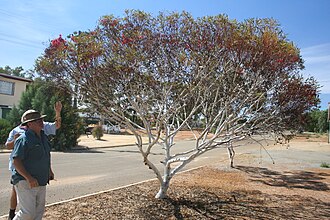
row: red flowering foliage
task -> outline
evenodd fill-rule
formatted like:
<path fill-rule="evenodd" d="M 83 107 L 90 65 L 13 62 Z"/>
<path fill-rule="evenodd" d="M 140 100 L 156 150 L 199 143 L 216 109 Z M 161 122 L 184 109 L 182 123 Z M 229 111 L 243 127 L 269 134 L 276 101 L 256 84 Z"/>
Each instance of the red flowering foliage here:
<path fill-rule="evenodd" d="M 79 32 L 75 32 L 74 34 L 68 36 L 68 38 L 72 40 L 71 41 L 67 49 L 68 51 L 68 57 L 71 61 L 75 61 L 75 62 L 80 69 L 81 70 L 87 70 L 87 69 L 92 67 L 94 62 L 102 53 L 102 49 L 101 45 L 97 40 L 97 31 L 81 32 L 80 30 Z"/>
<path fill-rule="evenodd" d="M 49 56 L 53 55 L 55 52 L 55 51 L 59 50 L 63 50 L 63 49 L 67 48 L 67 41 L 63 39 L 61 34 L 60 33 L 59 37 L 52 40 L 51 39 L 50 46 L 45 50 L 45 54 Z"/>
<path fill-rule="evenodd" d="M 129 37 L 126 37 L 123 33 L 121 37 L 122 38 L 121 43 L 123 44 L 127 44 L 132 43 L 133 39 Z"/>
<path fill-rule="evenodd" d="M 316 107 L 319 102 L 318 91 L 318 85 L 314 78 L 311 78 L 304 80 L 302 76 L 295 76 L 290 79 L 284 80 L 283 83 L 282 90 L 279 92 L 278 99 L 279 108 L 284 119 L 285 123 L 288 127 L 294 128 L 305 123 L 305 113 L 310 110 L 314 107 Z"/>
<path fill-rule="evenodd" d="M 56 48 L 66 43 L 67 42 L 63 39 L 61 34 L 60 33 L 59 37 L 53 40 L 51 40 L 51 45 L 52 47 L 56 47 Z"/>

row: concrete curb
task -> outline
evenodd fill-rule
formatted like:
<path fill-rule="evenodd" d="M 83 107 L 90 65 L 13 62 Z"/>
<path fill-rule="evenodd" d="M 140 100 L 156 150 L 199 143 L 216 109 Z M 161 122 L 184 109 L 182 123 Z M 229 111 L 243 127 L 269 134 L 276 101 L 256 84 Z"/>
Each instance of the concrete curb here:
<path fill-rule="evenodd" d="M 120 147 L 137 146 L 134 144 L 124 144 L 120 145 L 113 145 L 97 147 L 91 147 L 85 146 L 75 147 L 71 149 L 63 151 L 50 151 L 53 152 L 62 152 L 66 153 L 69 152 L 89 150 L 98 149 L 102 149 L 111 148 Z M 2 153 L 6 153 L 10 154 L 12 151 L 13 150 L 1 149 L 0 150 L 0 154 Z M 143 145 L 145 145 L 148 143 L 143 143 Z"/>
<path fill-rule="evenodd" d="M 136 144 L 124 144 L 120 145 L 113 145 L 105 146 L 95 147 L 91 147 L 85 146 L 75 147 L 67 151 L 63 151 L 66 152 L 74 151 L 85 150 L 100 149 L 109 148 L 120 147 L 135 146 L 136 146 Z M 141 145 L 145 145 L 148 143 L 144 143 Z"/>
<path fill-rule="evenodd" d="M 3 153 L 11 153 L 11 150 L 4 149 L 0 149 L 0 154 Z"/>
<path fill-rule="evenodd" d="M 45 205 L 48 207 L 61 204 L 64 203 L 76 200 L 83 198 L 84 198 L 101 194 L 117 190 L 140 184 L 152 181 L 157 180 L 157 178 L 152 178 L 154 179 L 150 179 L 134 183 L 122 186 L 107 190 L 97 192 L 73 198 L 66 200 L 61 201 Z M 198 166 L 200 167 L 193 168 L 177 173 L 178 174 L 179 174 L 192 171 L 201 168 L 205 166 Z"/>

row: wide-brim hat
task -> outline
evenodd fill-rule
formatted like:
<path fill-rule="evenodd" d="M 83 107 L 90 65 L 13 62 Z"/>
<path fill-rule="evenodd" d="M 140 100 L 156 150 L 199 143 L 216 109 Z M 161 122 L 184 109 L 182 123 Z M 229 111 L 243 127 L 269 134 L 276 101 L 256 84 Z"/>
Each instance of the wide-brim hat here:
<path fill-rule="evenodd" d="M 21 125 L 25 125 L 29 122 L 39 120 L 37 119 L 41 119 L 47 116 L 45 115 L 41 115 L 38 111 L 32 110 L 28 110 L 25 112 L 24 113 L 21 118 Z"/>

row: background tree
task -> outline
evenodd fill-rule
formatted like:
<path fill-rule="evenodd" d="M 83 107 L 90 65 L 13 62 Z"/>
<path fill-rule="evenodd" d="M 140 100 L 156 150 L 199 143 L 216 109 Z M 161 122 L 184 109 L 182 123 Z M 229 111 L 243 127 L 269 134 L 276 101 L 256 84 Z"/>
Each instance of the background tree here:
<path fill-rule="evenodd" d="M 23 93 L 19 103 L 18 108 L 14 107 L 9 113 L 7 119 L 12 125 L 12 127 L 16 126 L 22 122 L 20 122 L 21 116 L 26 110 L 30 109 L 34 109 L 47 115 L 44 121 L 54 122 L 55 116 L 54 105 L 56 101 L 61 101 L 63 106 L 61 113 L 62 121 L 61 129 L 57 130 L 56 135 L 51 137 L 51 141 L 52 147 L 56 150 L 64 150 L 69 149 L 77 145 L 77 140 L 82 132 L 82 125 L 80 117 L 78 116 L 77 109 L 72 107 L 72 98 L 71 94 L 63 90 L 59 90 L 57 86 L 52 82 L 43 80 L 37 77 L 32 84 L 30 84 L 26 91 Z"/>
<path fill-rule="evenodd" d="M 8 137 L 9 132 L 11 131 L 11 127 L 9 122 L 6 120 L 1 118 L 0 121 L 0 147 L 4 145 L 5 144 Z"/>
<path fill-rule="evenodd" d="M 5 119 L 10 123 L 10 127 L 11 129 L 21 123 L 21 117 L 23 113 L 23 112 L 19 111 L 21 110 L 15 106 L 13 106 L 13 107 L 8 114 L 7 114 Z"/>
<path fill-rule="evenodd" d="M 329 127 L 329 122 L 327 121 L 328 117 L 328 110 L 323 110 L 325 111 L 321 111 L 321 114 L 319 118 L 318 119 L 317 128 L 318 126 L 317 132 L 322 133 L 324 133 L 328 131 Z"/>
<path fill-rule="evenodd" d="M 285 129 L 290 118 L 302 123 L 297 117 L 309 110 L 318 103 L 317 92 L 318 87 L 316 81 L 312 78 L 305 81 L 298 74 L 303 67 L 303 61 L 300 57 L 299 51 L 292 43 L 288 41 L 277 23 L 271 19 L 252 19 L 241 22 L 230 20 L 224 15 L 206 17 L 195 19 L 188 13 L 159 14 L 156 18 L 141 11 L 127 11 L 125 17 L 103 16 L 95 30 L 87 32 L 74 32 L 67 41 L 60 37 L 51 41 L 43 56 L 39 57 L 36 64 L 37 70 L 44 76 L 57 81 L 59 85 L 68 85 L 77 92 L 81 99 L 108 119 L 126 127 L 135 135 L 138 147 L 144 162 L 156 175 L 160 183 L 160 190 L 155 197 L 164 198 L 173 176 L 187 164 L 200 155 L 210 150 L 221 147 L 231 148 L 233 142 L 250 137 L 254 130 L 268 131 Z M 174 137 L 182 129 L 191 129 L 196 118 L 203 122 L 201 130 L 194 133 L 196 141 L 187 152 L 174 153 Z M 164 150 L 163 167 L 159 170 L 156 165 L 159 161 L 153 159 L 151 151 L 160 147 Z M 149 136 L 148 145 L 142 145 L 141 130 Z M 134 116 L 142 122 L 138 124 L 130 120 Z M 288 90 L 288 86 L 294 87 L 294 91 Z M 301 90 L 308 96 L 300 96 Z M 297 108 L 290 112 L 290 106 Z"/>
<path fill-rule="evenodd" d="M 0 67 L 0 73 L 4 73 L 9 75 L 21 77 L 26 78 L 32 78 L 33 76 L 33 71 L 31 70 L 24 71 L 23 67 L 21 66 L 13 68 L 9 67 L 11 66 L 8 66 L 8 65 L 4 67 Z"/>
<path fill-rule="evenodd" d="M 306 117 L 306 124 L 304 128 L 307 131 L 312 132 L 323 133 L 327 132 L 329 128 L 327 127 L 329 126 L 327 120 L 328 110 L 321 110 L 317 109 L 308 113 Z"/>

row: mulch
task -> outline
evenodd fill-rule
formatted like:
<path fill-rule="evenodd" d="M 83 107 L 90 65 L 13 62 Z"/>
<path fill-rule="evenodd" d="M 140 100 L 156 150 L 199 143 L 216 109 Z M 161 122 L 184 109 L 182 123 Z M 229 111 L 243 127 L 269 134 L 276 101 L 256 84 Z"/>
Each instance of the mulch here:
<path fill-rule="evenodd" d="M 124 188 L 48 207 L 45 212 L 44 219 L 155 219 L 190 219 L 194 220 L 209 219 L 330 219 L 330 169 L 307 171 L 311 175 L 318 175 L 320 178 L 313 178 L 310 183 L 303 174 L 289 178 L 292 174 L 282 177 L 282 180 L 276 179 L 279 173 L 273 173 L 269 170 L 260 176 L 260 170 L 253 172 L 253 168 L 245 167 L 239 167 L 233 170 L 224 170 L 206 167 L 178 175 L 172 180 L 167 199 L 154 199 L 159 187 L 158 181 L 150 181 Z M 299 180 L 307 184 L 294 184 Z M 325 198 L 318 197 L 325 193 Z"/>

